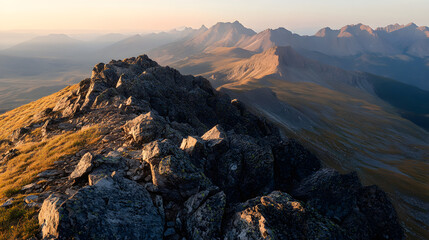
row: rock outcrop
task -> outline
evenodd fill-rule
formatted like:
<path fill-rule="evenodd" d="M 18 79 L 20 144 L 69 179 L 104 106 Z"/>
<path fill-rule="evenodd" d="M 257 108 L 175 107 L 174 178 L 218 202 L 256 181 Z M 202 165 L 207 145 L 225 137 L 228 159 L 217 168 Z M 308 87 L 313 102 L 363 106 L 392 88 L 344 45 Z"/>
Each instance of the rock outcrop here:
<path fill-rule="evenodd" d="M 281 192 L 273 192 L 268 195 L 249 200 L 244 203 L 240 204 L 235 208 L 235 212 L 229 222 L 227 222 L 225 239 L 238 239 L 242 240 L 247 239 L 342 239 L 348 239 L 347 234 L 339 226 L 318 214 L 314 209 L 306 207 L 306 205 L 294 199 L 289 195 Z"/>
<path fill-rule="evenodd" d="M 52 195 L 45 200 L 39 214 L 39 222 L 42 227 L 43 238 L 48 239 L 154 239 L 161 239 L 163 234 L 163 224 L 162 219 L 152 201 L 149 194 L 144 187 L 133 181 L 120 177 L 112 176 L 114 177 L 107 176 L 99 181 L 94 185 L 85 187 L 80 190 L 70 198 L 63 201 L 58 196 Z"/>
<path fill-rule="evenodd" d="M 250 113 L 243 104 L 213 89 L 207 80 L 201 77 L 184 76 L 172 68 L 162 67 L 144 55 L 139 57 L 95 65 L 91 79 L 84 79 L 75 90 L 63 98 L 52 111 L 48 111 L 50 134 L 56 134 L 55 128 L 68 125 L 61 131 L 70 131 L 88 126 L 98 126 L 102 135 L 98 143 L 76 156 L 63 160 L 64 170 L 69 176 L 56 180 L 44 202 L 39 215 L 43 238 L 74 239 L 354 239 L 373 238 L 403 239 L 403 234 L 392 205 L 384 193 L 376 187 L 363 187 L 355 174 L 342 175 L 332 170 L 321 169 L 321 163 L 317 158 L 295 140 L 282 137 L 274 125 Z M 22 131 L 15 134 L 18 138 L 23 135 Z M 48 120 L 44 117 L 41 126 Z"/>

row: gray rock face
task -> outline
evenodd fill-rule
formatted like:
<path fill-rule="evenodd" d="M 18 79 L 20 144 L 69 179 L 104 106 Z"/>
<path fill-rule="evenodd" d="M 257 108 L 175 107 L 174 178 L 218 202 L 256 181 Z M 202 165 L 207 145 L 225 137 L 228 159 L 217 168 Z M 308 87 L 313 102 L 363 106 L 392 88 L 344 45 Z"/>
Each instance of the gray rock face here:
<path fill-rule="evenodd" d="M 4 203 L 0 205 L 0 207 L 8 207 L 12 205 L 15 199 L 13 198 L 9 198 L 9 199 L 4 202 Z"/>
<path fill-rule="evenodd" d="M 18 154 L 19 156 L 19 151 L 16 149 L 11 149 L 9 150 L 0 156 L 0 164 L 4 164 L 5 163 L 11 159 L 17 156 Z"/>
<path fill-rule="evenodd" d="M 86 175 L 91 171 L 94 166 L 94 158 L 92 154 L 88 152 L 82 157 L 75 169 L 70 175 L 69 178 L 70 180 L 74 180 L 82 177 Z"/>
<path fill-rule="evenodd" d="M 242 240 L 253 239 L 342 239 L 347 239 L 344 232 L 334 223 L 328 220 L 324 219 L 310 208 L 308 208 L 302 203 L 293 199 L 290 195 L 280 192 L 273 192 L 266 196 L 255 198 L 237 206 L 236 211 L 226 226 L 225 239 L 238 239 Z"/>
<path fill-rule="evenodd" d="M 225 133 L 221 126 L 217 125 L 204 134 L 201 138 L 189 137 L 182 141 L 181 148 L 190 155 L 192 163 L 203 170 L 205 174 L 213 183 L 224 191 L 229 201 L 237 202 L 246 200 L 259 194 L 268 193 L 273 190 L 274 184 L 274 159 L 269 143 L 246 135 L 230 134 Z"/>
<path fill-rule="evenodd" d="M 336 222 L 354 239 L 377 239 L 381 238 L 392 239 L 401 239 L 402 231 L 392 204 L 388 201 L 385 193 L 375 186 L 363 187 L 355 173 L 343 175 L 331 169 L 321 169 L 304 180 L 293 193 L 294 196 L 305 201 L 325 216 Z"/>
<path fill-rule="evenodd" d="M 189 239 L 220 239 L 221 235 L 221 227 L 224 210 L 226 202 L 226 197 L 223 192 L 219 192 L 206 190 L 198 193 L 187 200 L 184 204 L 184 210 L 181 216 L 184 227 Z"/>
<path fill-rule="evenodd" d="M 163 221 L 152 201 L 148 192 L 140 185 L 132 181 L 119 177 L 114 176 L 112 177 L 106 177 L 93 186 L 84 187 L 71 197 L 65 200 L 58 196 L 52 195 L 44 201 L 43 205 L 39 214 L 39 222 L 42 227 L 43 239 L 155 239 L 162 239 L 163 233 Z"/>
<path fill-rule="evenodd" d="M 12 142 L 15 142 L 21 139 L 25 134 L 29 132 L 29 129 L 25 127 L 21 128 L 19 128 L 14 131 L 13 132 L 10 137 Z"/>
<path fill-rule="evenodd" d="M 143 159 L 150 164 L 152 178 L 153 184 L 161 189 L 164 193 L 164 197 L 176 199 L 185 199 L 194 194 L 207 187 L 211 184 L 205 175 L 197 168 L 192 164 L 188 156 L 183 153 L 178 147 L 173 145 L 168 139 L 163 141 L 156 141 L 146 145 L 143 150 Z"/>
<path fill-rule="evenodd" d="M 125 132 L 129 135 L 133 137 L 134 141 L 137 143 L 146 143 L 156 139 L 157 137 L 161 135 L 165 127 L 165 121 L 159 116 L 153 112 L 149 112 L 139 116 L 132 120 L 126 123 L 123 128 Z"/>
<path fill-rule="evenodd" d="M 290 192 L 294 186 L 295 186 L 305 178 L 309 176 L 321 168 L 321 164 L 318 158 L 306 149 L 300 144 L 294 140 L 289 140 L 289 141 L 281 143 L 275 146 L 272 150 L 275 161 L 274 168 L 274 176 L 276 184 L 276 189 L 286 192 Z"/>

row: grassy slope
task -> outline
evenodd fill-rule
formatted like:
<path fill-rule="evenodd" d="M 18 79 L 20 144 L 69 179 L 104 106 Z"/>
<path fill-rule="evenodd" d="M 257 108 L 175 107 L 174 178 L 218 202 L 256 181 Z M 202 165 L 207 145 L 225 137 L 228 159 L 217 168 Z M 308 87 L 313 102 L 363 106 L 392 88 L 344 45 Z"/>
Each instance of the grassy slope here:
<path fill-rule="evenodd" d="M 389 79 L 376 76 L 370 76 L 369 80 L 373 83 L 376 94 L 382 99 L 399 109 L 401 115 L 406 118 L 420 126 L 429 131 L 429 91 L 425 91 L 416 87 L 399 82 Z"/>
<path fill-rule="evenodd" d="M 20 189 L 26 184 L 33 182 L 38 173 L 50 168 L 54 162 L 59 160 L 69 155 L 75 154 L 83 148 L 98 141 L 98 137 L 99 133 L 96 126 L 75 132 L 66 132 L 43 141 L 38 141 L 34 142 L 30 137 L 16 147 L 20 154 L 10 160 L 4 165 L 0 166 L 0 199 L 5 200 L 10 197 L 17 199 L 12 207 L 4 209 L 0 209 L 0 239 L 25 239 L 35 234 L 38 229 L 37 216 L 37 212 L 33 209 L 24 206 L 22 200 L 26 195 L 20 194 Z M 66 88 L 59 92 L 0 115 L 0 139 L 6 139 L 15 129 L 29 125 L 34 121 L 33 116 L 48 107 L 54 107 L 57 101 L 66 94 L 78 86 L 74 85 Z M 37 129 L 30 133 L 33 137 L 40 134 L 40 130 Z M 0 152 L 5 150 L 7 146 L 3 144 L 0 148 Z"/>

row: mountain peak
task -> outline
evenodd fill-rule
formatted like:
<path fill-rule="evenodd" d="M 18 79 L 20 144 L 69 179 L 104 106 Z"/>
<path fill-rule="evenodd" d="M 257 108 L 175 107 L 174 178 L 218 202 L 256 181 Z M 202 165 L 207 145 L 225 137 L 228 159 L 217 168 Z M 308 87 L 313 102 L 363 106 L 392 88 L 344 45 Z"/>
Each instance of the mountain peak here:
<path fill-rule="evenodd" d="M 224 31 L 228 31 L 232 30 L 237 32 L 238 33 L 247 35 L 251 36 L 256 34 L 256 32 L 252 31 L 254 30 L 244 27 L 240 22 L 236 21 L 232 23 L 230 22 L 219 22 L 217 23 L 209 29 L 207 30 Z"/>
<path fill-rule="evenodd" d="M 332 30 L 330 27 L 326 27 L 321 29 L 313 36 L 320 37 L 327 37 L 332 35 L 335 34 L 336 31 Z"/>
<path fill-rule="evenodd" d="M 363 23 L 359 23 L 357 24 L 344 26 L 344 27 L 340 29 L 340 34 L 339 32 L 338 37 L 350 37 L 360 35 L 363 33 L 365 33 L 371 35 L 375 35 L 374 32 L 374 31 L 370 26 L 362 24 Z"/>
<path fill-rule="evenodd" d="M 381 27 L 377 28 L 377 31 L 384 31 L 389 33 L 392 32 L 396 31 L 403 28 L 404 27 L 406 26 L 400 24 L 396 23 L 396 24 L 387 25 L 386 27 Z"/>
<path fill-rule="evenodd" d="M 408 23 L 405 27 L 418 28 L 418 24 L 417 26 L 414 22 L 412 22 Z"/>

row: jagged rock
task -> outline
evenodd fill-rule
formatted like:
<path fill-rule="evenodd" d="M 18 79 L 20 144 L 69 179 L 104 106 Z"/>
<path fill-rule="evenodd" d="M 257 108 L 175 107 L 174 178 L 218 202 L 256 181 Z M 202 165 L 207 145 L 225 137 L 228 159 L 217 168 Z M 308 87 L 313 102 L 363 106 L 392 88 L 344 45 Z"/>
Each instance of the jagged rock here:
<path fill-rule="evenodd" d="M 334 223 L 325 219 L 311 209 L 306 207 L 305 204 L 295 200 L 288 194 L 276 191 L 266 196 L 255 198 L 248 201 L 237 206 L 231 219 L 226 224 L 225 239 L 238 239 L 242 240 L 246 239 L 341 239 L 347 239 L 343 231 Z"/>
<path fill-rule="evenodd" d="M 50 115 L 53 111 L 53 109 L 51 108 L 45 108 L 45 109 L 33 116 L 33 118 L 35 121 L 40 120 Z"/>
<path fill-rule="evenodd" d="M 121 157 L 121 153 L 117 151 L 110 151 L 107 155 L 107 157 L 116 158 Z"/>
<path fill-rule="evenodd" d="M 24 201 L 27 207 L 36 207 L 40 208 L 42 204 L 36 201 L 39 199 L 39 196 L 34 195 L 30 195 L 26 197 L 25 196 Z"/>
<path fill-rule="evenodd" d="M 44 239 L 153 239 L 162 239 L 164 231 L 163 222 L 156 208 L 153 204 L 149 194 L 142 186 L 130 180 L 114 176 L 104 178 L 96 184 L 92 186 L 84 187 L 71 197 L 65 200 L 58 196 L 52 195 L 45 200 L 39 214 L 39 222 L 42 227 L 42 234 Z"/>
<path fill-rule="evenodd" d="M 70 94 L 65 97 L 61 99 L 57 103 L 53 109 L 54 112 L 60 111 L 63 117 L 70 117 L 75 116 L 73 115 L 79 111 L 80 104 L 75 103 L 78 98 L 79 100 L 79 96 L 77 96 L 75 92 L 70 92 Z"/>
<path fill-rule="evenodd" d="M 19 151 L 16 149 L 11 149 L 5 152 L 5 153 L 1 155 L 0 162 L 2 164 L 3 164 L 13 158 L 19 155 Z"/>
<path fill-rule="evenodd" d="M 48 119 L 48 121 L 47 119 L 41 129 L 41 133 L 43 137 L 47 136 L 49 128 L 48 130 L 48 127 L 50 123 L 51 125 L 51 120 Z"/>
<path fill-rule="evenodd" d="M 210 185 L 210 182 L 202 172 L 192 164 L 188 156 L 183 153 L 178 147 L 173 145 L 168 139 L 163 141 L 156 141 L 146 145 L 143 150 L 143 160 L 150 164 L 153 184 L 158 187 L 165 193 L 164 197 L 172 198 L 176 200 L 185 199 Z"/>
<path fill-rule="evenodd" d="M 201 160 L 201 158 L 206 156 L 207 154 L 206 150 L 205 143 L 201 138 L 197 137 L 188 136 L 187 138 L 183 139 L 180 148 L 187 153 L 193 158 L 197 158 L 197 159 Z"/>
<path fill-rule="evenodd" d="M 22 187 L 21 190 L 24 191 L 30 190 L 37 187 L 38 186 L 37 183 L 30 183 L 32 184 L 28 184 Z"/>
<path fill-rule="evenodd" d="M 114 173 L 119 176 L 123 176 L 125 171 L 126 165 L 125 161 L 120 157 L 97 157 L 95 161 L 96 163 L 93 170 L 88 174 L 88 181 L 89 185 L 94 185 L 100 180 Z"/>
<path fill-rule="evenodd" d="M 34 195 L 30 195 L 24 198 L 24 202 L 28 204 L 32 202 L 33 202 L 38 199 L 38 196 Z"/>
<path fill-rule="evenodd" d="M 129 135 L 133 137 L 134 141 L 137 143 L 146 143 L 152 141 L 161 135 L 164 128 L 165 122 L 160 116 L 153 112 L 149 112 L 139 116 L 132 120 L 127 122 L 123 127 L 124 131 Z"/>
<path fill-rule="evenodd" d="M 358 193 L 358 200 L 357 204 L 360 210 L 365 216 L 367 223 L 371 232 L 368 235 L 375 239 L 403 239 L 404 234 L 401 226 L 398 220 L 398 217 L 395 210 L 386 193 L 378 187 L 374 185 L 362 188 Z M 349 223 L 347 229 L 348 231 L 353 228 L 355 236 L 359 236 L 366 237 L 367 234 L 362 234 L 362 229 L 358 225 L 354 223 L 355 219 L 348 219 Z"/>
<path fill-rule="evenodd" d="M 223 192 L 219 192 L 206 190 L 198 193 L 187 200 L 184 204 L 184 209 L 180 216 L 184 225 L 185 230 L 189 239 L 220 239 L 221 233 L 220 235 L 222 219 L 226 202 L 226 197 Z"/>
<path fill-rule="evenodd" d="M 217 125 L 215 126 L 204 134 L 201 138 L 205 140 L 221 140 L 227 137 L 223 129 L 220 125 Z"/>
<path fill-rule="evenodd" d="M 4 207 L 2 208 L 8 207 L 12 205 L 15 199 L 13 198 L 9 198 L 9 199 L 5 201 L 1 206 L 0 204 L 0 207 Z"/>
<path fill-rule="evenodd" d="M 350 174 L 342 175 L 332 169 L 322 169 L 305 179 L 293 193 L 296 198 L 301 199 L 305 201 L 324 215 L 336 222 L 347 231 L 349 236 L 353 239 L 376 239 L 380 238 L 391 239 L 400 239 L 403 234 L 395 212 L 392 205 L 385 194 L 377 188 L 371 187 L 363 187 L 360 182 L 355 172 Z"/>
<path fill-rule="evenodd" d="M 29 132 L 30 129 L 26 127 L 21 127 L 23 128 L 19 128 L 15 130 L 14 130 L 10 137 L 12 142 L 15 142 L 21 139 L 25 134 Z"/>
<path fill-rule="evenodd" d="M 62 172 L 60 170 L 54 169 L 48 169 L 50 170 L 46 170 L 38 174 L 37 177 L 42 178 L 46 178 L 56 176 L 61 174 Z"/>
<path fill-rule="evenodd" d="M 203 168 L 206 175 L 214 184 L 222 189 L 227 196 L 228 200 L 233 202 L 242 201 L 261 194 L 268 193 L 274 189 L 274 158 L 269 144 L 265 142 L 246 135 L 229 134 L 225 133 L 220 125 L 216 125 L 201 137 L 198 150 L 191 151 L 192 143 L 197 144 L 197 141 L 190 138 L 183 141 L 182 148 L 189 153 L 198 155 L 198 158 L 191 158 L 196 166 Z M 188 140 L 190 146 L 187 150 Z"/>
<path fill-rule="evenodd" d="M 223 129 L 220 125 L 217 125 L 205 133 L 204 134 L 201 138 L 202 139 L 208 141 L 208 146 L 214 150 L 214 151 L 221 152 L 228 148 L 228 139 L 226 138 L 226 134 Z"/>
<path fill-rule="evenodd" d="M 94 166 L 95 162 L 94 163 L 94 158 L 92 154 L 88 152 L 82 157 L 75 169 L 70 175 L 69 178 L 71 180 L 75 180 L 80 178 L 86 175 L 91 171 Z"/>
<path fill-rule="evenodd" d="M 150 110 L 150 106 L 148 102 L 147 101 L 138 99 L 132 96 L 131 96 L 126 100 L 125 105 L 125 109 L 123 109 L 127 112 L 149 112 Z M 119 80 L 118 83 L 119 85 Z"/>
<path fill-rule="evenodd" d="M 181 154 L 179 153 L 178 152 L 178 148 L 169 140 L 166 139 L 162 141 L 154 141 L 147 144 L 143 147 L 142 152 L 142 160 L 150 164 L 150 160 L 154 158 L 159 158 L 163 156 L 174 154 Z"/>
<path fill-rule="evenodd" d="M 95 99 L 93 103 L 93 106 L 101 106 L 102 104 L 117 103 L 122 102 L 120 101 L 124 99 L 125 98 L 118 94 L 117 90 L 114 88 L 107 88 L 107 89 L 100 93 Z"/>
<path fill-rule="evenodd" d="M 307 177 L 321 168 L 321 163 L 319 159 L 301 145 L 301 144 L 290 138 L 287 142 L 283 142 L 273 147 L 273 153 L 275 161 L 274 164 L 274 169 L 276 189 L 287 192 L 291 191 L 294 185 L 298 184 L 300 182 L 306 177 Z"/>

